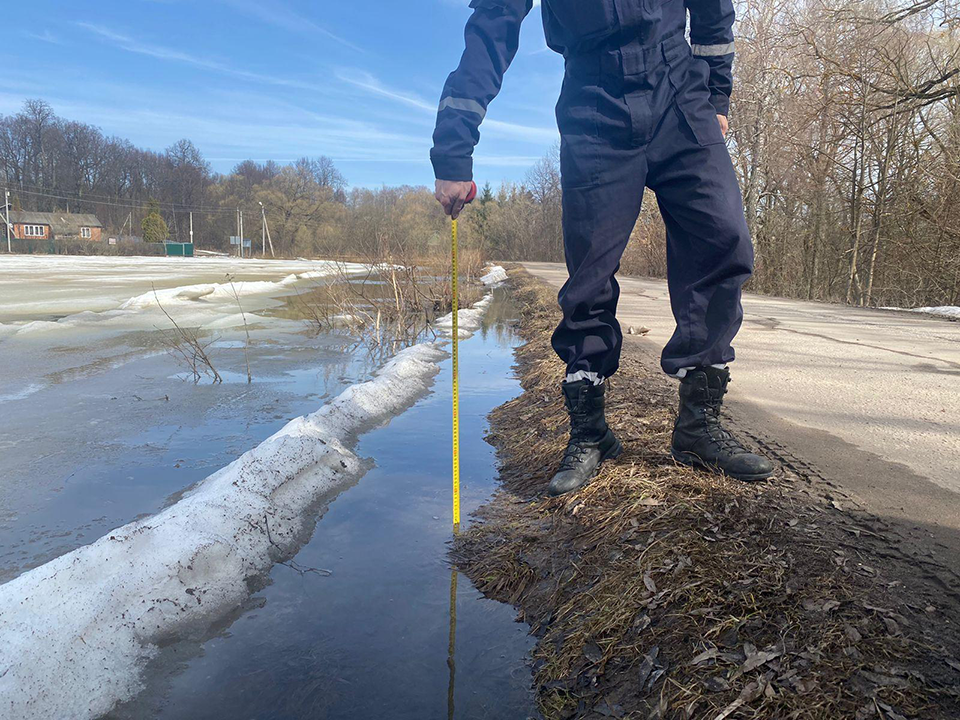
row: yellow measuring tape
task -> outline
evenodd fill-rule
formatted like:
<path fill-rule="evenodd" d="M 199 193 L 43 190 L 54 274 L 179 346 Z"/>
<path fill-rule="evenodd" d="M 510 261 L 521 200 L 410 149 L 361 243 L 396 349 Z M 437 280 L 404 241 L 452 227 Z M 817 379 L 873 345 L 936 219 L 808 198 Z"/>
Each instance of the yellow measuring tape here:
<path fill-rule="evenodd" d="M 459 450 L 459 330 L 458 317 L 459 307 L 458 284 L 458 219 L 452 219 L 451 251 L 452 269 L 452 425 L 453 525 L 454 535 L 458 535 L 460 528 L 460 473 Z M 457 585 L 458 573 L 454 566 L 451 570 L 450 603 L 450 624 L 448 646 L 449 683 L 448 688 L 448 720 L 453 720 L 454 714 L 456 622 Z M 476 195 L 476 184 L 464 202 L 469 203 Z"/>
<path fill-rule="evenodd" d="M 460 520 L 460 473 L 459 450 L 459 368 L 458 345 L 459 340 L 458 319 L 458 260 L 457 256 L 458 234 L 458 224 L 456 218 L 452 222 L 452 374 L 452 398 L 453 412 L 452 416 L 453 484 L 453 515 L 454 533 L 459 532 Z"/>
<path fill-rule="evenodd" d="M 458 352 L 459 338 L 458 315 L 459 308 L 458 297 L 458 260 L 457 256 L 458 234 L 458 220 L 452 219 L 452 243 L 451 248 L 452 270 L 452 425 L 453 525 L 454 535 L 458 535 L 460 528 L 460 485 L 459 440 L 459 356 Z M 448 686 L 448 720 L 453 720 L 455 711 L 455 662 L 457 585 L 458 573 L 455 566 L 451 570 L 448 652 L 449 681 Z"/>

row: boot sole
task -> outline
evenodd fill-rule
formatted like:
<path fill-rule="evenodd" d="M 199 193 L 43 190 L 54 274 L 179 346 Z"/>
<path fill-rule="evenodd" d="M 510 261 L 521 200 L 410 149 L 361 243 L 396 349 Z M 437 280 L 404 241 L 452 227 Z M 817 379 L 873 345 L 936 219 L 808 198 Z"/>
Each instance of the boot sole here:
<path fill-rule="evenodd" d="M 716 474 L 726 475 L 727 476 L 743 482 L 754 482 L 768 479 L 774 475 L 775 469 L 765 473 L 743 474 L 738 474 L 725 471 L 717 466 L 705 462 L 698 456 L 692 453 L 671 450 L 671 456 L 677 462 L 683 465 L 707 470 Z"/>
<path fill-rule="evenodd" d="M 557 497 L 574 492 L 580 489 L 590 482 L 598 473 L 603 463 L 607 460 L 614 460 L 620 457 L 623 452 L 623 447 L 619 439 L 614 436 L 614 444 L 602 454 L 597 466 L 593 472 L 581 485 L 562 492 L 555 493 L 548 490 L 548 495 L 552 497 Z"/>

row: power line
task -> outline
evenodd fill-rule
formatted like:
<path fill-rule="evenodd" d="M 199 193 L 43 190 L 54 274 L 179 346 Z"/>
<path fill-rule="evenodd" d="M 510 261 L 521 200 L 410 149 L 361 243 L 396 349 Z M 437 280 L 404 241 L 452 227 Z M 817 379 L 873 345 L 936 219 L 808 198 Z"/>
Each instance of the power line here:
<path fill-rule="evenodd" d="M 25 193 L 31 190 L 37 195 L 37 191 L 44 194 L 55 193 L 62 193 L 66 191 L 33 184 L 7 180 L 4 184 L 8 187 L 19 188 Z M 115 195 L 107 195 L 100 193 L 91 193 L 80 196 L 76 196 L 77 201 L 87 201 L 107 203 L 115 202 L 117 199 Z M 179 211 L 182 209 L 188 211 L 192 209 L 196 211 L 197 209 L 173 202 L 169 201 L 156 200 L 151 202 L 155 202 L 161 206 L 169 206 L 174 210 Z M 75 196 L 63 196 L 63 199 L 74 199 Z M 145 202 L 140 200 L 132 200 L 129 202 Z"/>
<path fill-rule="evenodd" d="M 160 203 L 153 201 L 137 201 L 121 202 L 90 199 L 94 196 L 79 197 L 47 192 L 38 192 L 16 189 L 12 192 L 18 192 L 30 196 L 69 201 L 77 203 L 88 202 L 86 203 L 115 207 L 130 210 L 149 210 L 153 204 L 160 205 L 159 209 L 169 212 L 195 213 L 209 215 L 224 215 L 230 213 L 236 213 L 237 209 L 204 209 L 170 203 Z M 327 227 L 322 221 L 312 220 L 300 217 L 296 217 L 295 221 L 298 225 L 320 229 Z M 273 210 L 283 213 L 283 207 L 268 200 L 265 204 Z M 269 234 L 269 228 L 265 231 Z M 165 204 L 169 207 L 162 207 Z"/>
<path fill-rule="evenodd" d="M 113 200 L 105 200 L 95 199 L 99 196 L 90 196 L 82 197 L 65 195 L 48 192 L 38 192 L 27 190 L 16 189 L 15 192 L 36 197 L 40 197 L 63 200 L 78 203 L 86 202 L 92 204 L 111 206 L 127 209 L 149 209 L 151 205 L 155 204 L 162 210 L 187 213 L 192 212 L 203 214 L 223 214 L 233 212 L 232 210 L 218 209 L 205 209 L 176 204 L 167 202 L 143 201 L 118 202 Z"/>
<path fill-rule="evenodd" d="M 77 195 L 70 195 L 58 194 L 66 191 L 53 189 L 37 185 L 11 181 L 4 184 L 9 187 L 26 194 L 80 202 L 87 202 L 108 205 L 119 205 L 116 196 L 96 193 Z M 156 200 L 137 200 L 131 199 L 125 202 L 133 203 L 128 207 L 137 207 L 153 203 L 165 209 L 175 212 L 192 212 L 219 213 L 233 212 L 229 210 L 207 210 L 199 207 L 185 205 L 170 201 Z"/>

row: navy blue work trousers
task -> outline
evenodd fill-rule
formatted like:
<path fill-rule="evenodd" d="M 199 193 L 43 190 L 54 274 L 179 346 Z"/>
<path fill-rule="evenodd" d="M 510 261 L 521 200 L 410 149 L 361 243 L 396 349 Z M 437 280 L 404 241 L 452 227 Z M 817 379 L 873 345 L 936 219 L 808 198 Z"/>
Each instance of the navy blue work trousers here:
<path fill-rule="evenodd" d="M 735 359 L 731 343 L 742 322 L 741 287 L 753 271 L 753 249 L 746 225 L 739 186 L 709 94 L 707 62 L 694 57 L 682 34 L 654 46 L 626 45 L 568 57 L 557 115 L 561 136 L 564 246 L 569 278 L 558 295 L 563 318 L 551 342 L 571 375 L 581 371 L 607 379 L 618 370 L 623 335 L 616 317 L 620 289 L 615 277 L 622 255 L 638 217 L 645 186 L 655 193 L 666 228 L 668 283 L 676 329 L 661 355 L 663 371 L 674 375 L 682 368 L 722 364 Z"/>

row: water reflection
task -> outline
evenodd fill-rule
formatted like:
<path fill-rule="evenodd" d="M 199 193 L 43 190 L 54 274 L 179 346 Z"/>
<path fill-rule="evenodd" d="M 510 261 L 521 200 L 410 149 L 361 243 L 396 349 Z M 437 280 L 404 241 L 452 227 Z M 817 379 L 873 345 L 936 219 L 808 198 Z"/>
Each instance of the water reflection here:
<path fill-rule="evenodd" d="M 455 713 L 455 688 L 456 666 L 455 659 L 456 637 L 456 613 L 457 597 L 458 573 L 456 569 L 451 569 L 450 590 L 449 631 L 448 654 L 447 663 L 449 670 L 449 679 L 447 700 L 448 712 L 448 720 L 453 720 Z"/>
<path fill-rule="evenodd" d="M 377 463 L 356 486 L 336 497 L 295 559 L 300 566 L 329 569 L 330 576 L 302 575 L 279 565 L 271 574 L 271 584 L 250 600 L 254 610 L 242 614 L 192 653 L 180 645 L 148 670 L 148 691 L 114 716 L 122 719 L 197 720 L 248 717 L 266 720 L 303 718 L 420 720 L 437 718 L 518 720 L 532 715 L 533 703 L 527 659 L 533 642 L 511 608 L 485 599 L 447 564 L 450 523 L 450 361 L 443 364 L 432 394 L 409 411 L 361 439 L 359 451 Z M 488 411 L 520 392 L 511 371 L 516 338 L 506 331 L 502 345 L 493 327 L 486 338 L 480 333 L 461 344 L 462 380 L 462 500 L 465 517 L 490 496 L 496 479 L 494 451 L 483 439 Z"/>

